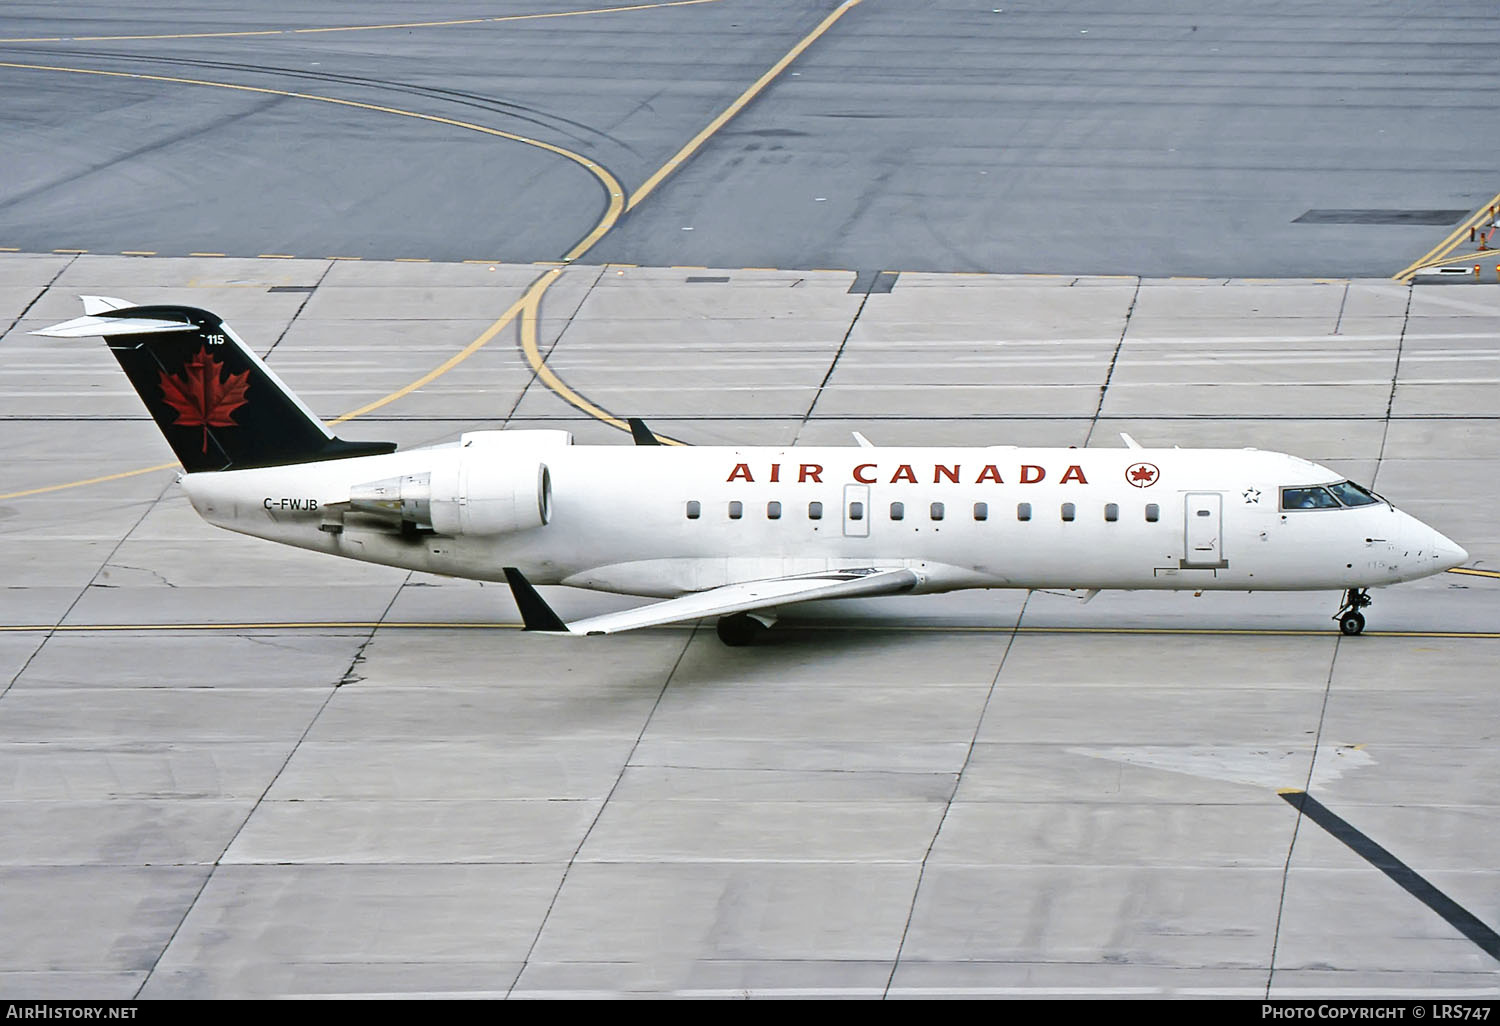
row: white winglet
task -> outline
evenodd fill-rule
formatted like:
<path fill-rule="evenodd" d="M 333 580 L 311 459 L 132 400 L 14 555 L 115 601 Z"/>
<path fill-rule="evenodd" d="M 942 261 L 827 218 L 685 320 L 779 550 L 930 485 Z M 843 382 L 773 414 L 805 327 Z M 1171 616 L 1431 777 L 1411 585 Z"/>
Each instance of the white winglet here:
<path fill-rule="evenodd" d="M 857 443 L 861 447 L 874 447 L 873 443 L 868 440 L 860 431 L 853 431 L 852 433 Z"/>
<path fill-rule="evenodd" d="M 1142 447 L 1134 438 L 1127 433 L 1123 432 L 1120 432 L 1120 436 L 1128 448 L 1133 449 L 1141 449 Z"/>

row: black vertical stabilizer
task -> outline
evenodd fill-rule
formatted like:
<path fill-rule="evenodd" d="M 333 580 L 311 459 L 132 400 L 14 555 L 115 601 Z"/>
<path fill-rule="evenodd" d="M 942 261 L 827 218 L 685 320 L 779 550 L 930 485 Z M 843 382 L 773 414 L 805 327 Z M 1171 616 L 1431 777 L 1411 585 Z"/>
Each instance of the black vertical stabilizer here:
<path fill-rule="evenodd" d="M 116 334 L 103 322 L 98 329 L 185 469 L 190 473 L 274 466 L 392 452 L 396 444 L 384 442 L 347 442 L 332 435 L 323 424 L 216 315 L 199 309 L 175 306 L 147 306 L 99 312 L 100 321 L 120 320 L 123 331 Z M 154 327 L 172 321 L 184 327 L 154 331 Z"/>

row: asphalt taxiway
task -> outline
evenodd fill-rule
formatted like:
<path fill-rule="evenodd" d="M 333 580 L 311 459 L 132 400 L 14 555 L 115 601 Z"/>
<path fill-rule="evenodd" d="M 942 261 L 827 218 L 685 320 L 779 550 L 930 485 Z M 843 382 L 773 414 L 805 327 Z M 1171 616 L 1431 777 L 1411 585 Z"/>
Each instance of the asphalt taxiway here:
<path fill-rule="evenodd" d="M 562 258 L 621 197 L 617 227 L 592 250 L 592 262 L 882 270 L 1384 278 L 1497 198 L 1487 136 L 1500 85 L 1488 69 L 1500 40 L 1500 24 L 1481 0 L 1380 5 L 1334 0 L 1302 8 L 1217 1 L 1193 5 L 873 0 L 687 0 L 635 3 L 540 0 L 525 5 L 453 0 L 419 12 L 392 0 L 341 2 L 335 11 L 189 0 L 173 4 L 7 3 L 0 24 L 0 248 L 154 253 L 525 261 Z M 804 41 L 798 55 L 644 205 L 640 193 L 683 146 Z"/>

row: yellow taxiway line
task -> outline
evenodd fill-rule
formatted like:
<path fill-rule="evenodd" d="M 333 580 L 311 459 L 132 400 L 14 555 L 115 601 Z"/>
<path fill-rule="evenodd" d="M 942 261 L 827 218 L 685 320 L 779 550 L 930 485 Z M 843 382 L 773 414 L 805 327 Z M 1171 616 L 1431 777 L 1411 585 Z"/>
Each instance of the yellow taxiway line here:
<path fill-rule="evenodd" d="M 1490 578 L 1495 579 L 1500 579 L 1500 571 L 1476 569 L 1474 568 L 1453 568 L 1447 571 L 1449 573 Z"/>
<path fill-rule="evenodd" d="M 1458 246 L 1464 235 L 1469 229 L 1478 226 L 1492 208 L 1500 204 L 1500 193 L 1491 199 L 1477 209 L 1454 229 L 1442 242 L 1392 276 L 1397 281 L 1407 281 L 1421 268 L 1445 261 L 1448 255 Z"/>
<path fill-rule="evenodd" d="M 163 470 L 179 468 L 179 464 L 175 461 L 77 481 L 0 494 L 0 500 L 5 500 L 41 494 L 79 487 L 132 477 Z"/>
<path fill-rule="evenodd" d="M 704 143 L 754 99 L 799 56 L 849 11 L 863 0 L 846 0 L 801 40 L 775 64 L 651 176 L 632 194 L 627 210 L 632 209 L 642 201 L 666 178 L 696 153 Z"/>
<path fill-rule="evenodd" d="M 368 25 L 319 27 L 288 29 L 248 30 L 189 33 L 118 35 L 0 38 L 0 43 L 35 43 L 232 38 L 343 32 L 381 31 L 405 29 L 436 28 L 608 14 L 715 3 L 722 0 L 664 0 L 659 2 L 558 12 L 526 14 L 451 20 Z"/>

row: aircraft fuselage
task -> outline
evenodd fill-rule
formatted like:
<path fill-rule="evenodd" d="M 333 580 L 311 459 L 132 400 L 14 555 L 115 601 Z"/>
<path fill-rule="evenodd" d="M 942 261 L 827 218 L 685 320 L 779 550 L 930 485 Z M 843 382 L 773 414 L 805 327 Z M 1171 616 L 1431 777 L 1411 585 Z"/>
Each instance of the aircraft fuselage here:
<path fill-rule="evenodd" d="M 1309 508 L 1288 508 L 1286 490 L 1339 483 L 1340 474 L 1296 457 L 1258 450 L 893 447 L 758 447 L 573 446 L 562 431 L 471 432 L 460 444 L 309 464 L 189 475 L 183 481 L 194 506 L 208 521 L 227 529 L 330 554 L 458 577 L 503 581 L 502 567 L 518 567 L 534 582 L 665 598 L 741 582 L 854 566 L 910 568 L 920 578 L 919 593 L 975 588 L 1300 590 L 1366 588 L 1428 576 L 1461 562 L 1463 551 L 1430 527 L 1383 501 Z M 383 484 L 384 504 L 349 499 L 369 493 L 371 483 Z"/>

